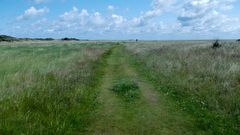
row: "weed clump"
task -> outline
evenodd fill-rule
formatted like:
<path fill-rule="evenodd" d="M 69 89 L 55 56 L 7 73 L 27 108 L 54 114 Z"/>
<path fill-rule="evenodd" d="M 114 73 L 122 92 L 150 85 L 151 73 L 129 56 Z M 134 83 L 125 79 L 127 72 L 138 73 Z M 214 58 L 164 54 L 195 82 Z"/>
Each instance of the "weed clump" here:
<path fill-rule="evenodd" d="M 220 40 L 215 40 L 212 46 L 213 49 L 220 48 L 222 46 L 219 41 Z"/>
<path fill-rule="evenodd" d="M 117 80 L 114 84 L 111 90 L 113 91 L 128 101 L 133 100 L 139 97 L 139 88 L 138 84 L 134 81 L 127 79 L 119 79 L 121 80 Z"/>

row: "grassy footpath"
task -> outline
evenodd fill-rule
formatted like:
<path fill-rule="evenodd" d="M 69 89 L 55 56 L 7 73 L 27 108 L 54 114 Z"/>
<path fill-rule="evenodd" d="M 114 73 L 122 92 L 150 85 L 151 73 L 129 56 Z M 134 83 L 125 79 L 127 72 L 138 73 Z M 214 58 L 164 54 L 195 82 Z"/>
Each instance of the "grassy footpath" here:
<path fill-rule="evenodd" d="M 23 86 L 21 87 L 17 85 L 19 90 L 16 94 L 11 94 L 11 96 L 4 97 L 0 102 L 0 134 L 8 135 L 17 134 L 44 134 L 42 135 L 51 134 L 75 134 L 84 133 L 88 125 L 92 122 L 95 109 L 98 104 L 96 100 L 97 92 L 95 88 L 99 83 L 102 77 L 104 67 L 106 64 L 106 58 L 111 54 L 111 49 L 95 47 L 91 45 L 78 44 L 74 45 L 69 44 L 62 46 L 20 46 L 21 51 L 4 47 L 1 51 L 8 53 L 12 53 L 14 56 L 14 60 L 31 64 L 31 62 L 44 62 L 39 66 L 43 66 L 52 62 L 61 61 L 62 67 L 46 73 L 41 73 L 34 71 L 33 68 L 26 68 L 27 71 L 17 70 L 20 75 L 28 80 L 27 84 L 23 79 L 22 82 Z M 27 56 L 34 54 L 36 57 L 31 57 L 39 60 L 37 61 L 26 61 Z M 32 70 L 31 83 L 28 76 L 26 76 L 29 70 Z M 55 48 L 60 48 L 63 52 L 62 52 Z M 69 56 L 69 58 L 65 62 L 65 58 Z M 42 49 L 39 53 L 37 48 Z M 41 68 L 37 66 L 37 71 Z M 15 54 L 19 56 L 15 58 Z M 46 63 L 44 58 L 46 58 L 47 62 Z M 7 89 L 8 87 L 1 86 Z M 6 61 L 4 65 L 8 64 Z M 14 71 L 10 70 L 12 74 Z M 6 82 L 12 80 L 5 80 Z M 24 52 L 25 49 L 28 52 Z M 9 54 L 8 54 L 8 56 L 13 56 Z"/>
<path fill-rule="evenodd" d="M 172 135 L 187 134 L 191 135 L 194 134 L 207 134 L 207 133 L 197 128 L 194 123 L 194 118 L 193 118 L 177 108 L 176 108 L 175 104 L 162 95 L 156 92 L 151 84 L 140 76 L 138 74 L 135 70 L 129 63 L 129 58 L 122 46 L 117 46 L 112 52 L 107 61 L 107 65 L 105 69 L 105 74 L 98 89 L 99 93 L 98 101 L 101 102 L 96 112 L 95 121 L 89 128 L 87 134 L 93 134 L 100 135 L 98 134 L 121 135 L 130 135 L 149 134 L 153 135 L 164 134 Z M 115 91 L 119 89 L 125 89 L 126 93 L 119 93 Z M 135 90 L 133 94 L 130 90 Z"/>
<path fill-rule="evenodd" d="M 234 124 L 233 119 L 228 120 L 227 117 L 223 117 L 210 111 L 205 107 L 201 106 L 194 98 L 179 90 L 184 89 L 184 87 L 179 87 L 174 78 L 168 77 L 163 75 L 149 67 L 144 60 L 128 51 L 123 45 L 110 43 L 102 44 L 88 43 L 90 44 L 68 43 L 61 43 L 61 44 L 15 45 L 0 46 L 0 88 L 0 134 L 45 134 L 94 134 L 99 135 L 103 134 L 110 135 L 157 135 L 161 134 L 174 135 L 179 135 L 229 134 L 237 134 L 239 130 Z M 149 62 L 156 64 L 154 60 L 149 59 Z M 153 69 L 159 69 L 155 65 Z M 167 61 L 160 61 L 161 64 Z M 141 54 L 142 57 L 146 56 Z"/>

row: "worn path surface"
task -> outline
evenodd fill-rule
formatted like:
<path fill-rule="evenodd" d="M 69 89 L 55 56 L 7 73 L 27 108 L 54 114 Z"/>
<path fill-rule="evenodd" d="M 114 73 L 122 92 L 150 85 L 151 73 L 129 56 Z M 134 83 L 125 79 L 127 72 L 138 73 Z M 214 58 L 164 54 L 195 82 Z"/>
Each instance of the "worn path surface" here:
<path fill-rule="evenodd" d="M 101 135 L 157 135 L 161 134 L 166 135 L 178 135 L 207 134 L 195 127 L 194 124 L 194 119 L 185 113 L 181 111 L 176 107 L 172 101 L 168 99 L 160 93 L 156 91 L 152 85 L 147 81 L 138 75 L 135 69 L 129 64 L 127 55 L 124 51 L 123 47 L 119 46 L 113 49 L 111 54 L 107 60 L 107 65 L 105 69 L 105 74 L 101 82 L 101 85 L 98 87 L 99 95 L 98 99 L 101 105 L 98 107 L 94 121 L 91 125 L 88 130 L 88 134 Z M 119 76 L 125 76 L 131 79 L 136 81 L 140 87 L 141 97 L 134 102 L 127 102 L 118 97 L 115 93 L 110 90 L 113 84 L 113 82 L 119 78 Z"/>

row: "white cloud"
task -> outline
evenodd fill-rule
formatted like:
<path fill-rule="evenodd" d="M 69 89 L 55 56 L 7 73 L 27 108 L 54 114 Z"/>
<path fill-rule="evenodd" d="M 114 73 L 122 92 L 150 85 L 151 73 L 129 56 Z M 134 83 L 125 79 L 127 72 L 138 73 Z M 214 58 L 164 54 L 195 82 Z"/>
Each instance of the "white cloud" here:
<path fill-rule="evenodd" d="M 75 7 L 73 7 L 73 9 L 71 11 L 67 12 L 63 13 L 65 14 L 60 15 L 60 18 L 65 21 L 77 21 L 84 18 L 85 17 L 89 16 L 88 11 L 86 9 L 82 9 L 80 13 L 79 10 L 79 9 Z"/>
<path fill-rule="evenodd" d="M 159 16 L 163 13 L 166 12 L 170 12 L 175 10 L 176 8 L 176 3 L 179 1 L 175 0 L 153 0 L 152 5 L 151 3 L 152 8 L 151 10 L 144 12 L 143 17 L 147 19 Z"/>
<path fill-rule="evenodd" d="M 120 25 L 124 23 L 126 21 L 123 16 L 118 15 L 114 14 L 110 17 L 112 17 L 113 21 L 116 25 Z"/>
<path fill-rule="evenodd" d="M 114 13 L 112 12 L 104 14 L 96 11 L 92 12 L 85 9 L 78 9 L 77 7 L 73 7 L 70 11 L 65 12 L 59 16 L 59 18 L 53 21 L 42 20 L 37 23 L 32 27 L 38 27 L 39 31 L 41 29 L 47 33 L 65 33 L 63 34 L 75 33 L 79 34 L 84 33 L 113 33 L 136 34 L 142 34 L 148 33 L 152 34 L 175 33 L 190 33 L 229 32 L 240 31 L 240 22 L 239 18 L 227 15 L 226 11 L 233 9 L 234 0 L 220 0 L 222 1 L 213 0 L 153 0 L 150 9 L 141 13 L 137 16 L 129 18 L 123 15 Z M 26 19 L 42 15 L 49 11 L 46 8 L 38 9 L 31 7 L 22 15 L 18 17 L 18 20 Z M 170 14 L 173 19 L 166 21 L 161 16 L 165 14 Z M 110 4 L 107 9 L 112 11 L 116 8 Z M 39 28 L 38 25 L 45 25 Z"/>
<path fill-rule="evenodd" d="M 97 29 L 103 30 L 107 25 L 106 24 L 106 18 L 102 16 L 102 14 L 98 12 L 89 13 L 86 9 L 83 9 L 79 10 L 78 8 L 74 7 L 70 11 L 66 12 L 59 16 L 59 19 L 54 21 L 49 25 L 48 32 L 55 32 L 62 33 L 67 32 L 69 31 L 73 33 L 76 32 L 83 33 L 96 30 Z"/>
<path fill-rule="evenodd" d="M 184 5 L 183 5 L 179 15 L 178 16 L 178 20 L 184 29 L 185 28 L 189 29 L 189 32 L 195 32 L 193 31 L 200 32 L 209 32 L 213 31 L 218 32 L 223 32 L 230 29 L 234 30 L 228 27 L 231 25 L 237 23 L 238 19 L 229 16 L 223 13 L 226 10 L 232 9 L 231 8 L 234 1 L 232 0 L 224 0 L 220 1 L 212 0 L 191 0 L 187 1 L 186 1 Z"/>
<path fill-rule="evenodd" d="M 31 7 L 24 12 L 24 14 L 17 17 L 17 20 L 25 20 L 35 17 L 40 16 L 50 11 L 48 10 L 50 9 L 46 8 L 36 9 L 36 8 L 32 6 L 33 7 Z"/>
<path fill-rule="evenodd" d="M 222 1 L 214 0 L 167 0 L 169 1 L 163 0 L 153 0 L 150 10 L 144 12 L 138 17 L 132 18 L 129 22 L 130 26 L 135 27 L 140 29 L 145 28 L 148 32 L 154 25 L 159 31 L 157 32 L 162 32 L 162 28 L 164 20 L 159 22 L 155 20 L 162 20 L 161 17 L 162 14 L 173 14 L 177 17 L 177 21 L 170 24 L 165 22 L 168 28 L 173 28 L 167 30 L 170 32 L 194 32 L 198 33 L 211 32 L 225 32 L 236 31 L 240 29 L 240 27 L 236 27 L 236 24 L 240 24 L 239 18 L 228 16 L 224 11 L 232 9 L 234 4 L 235 0 L 220 0 Z M 156 32 L 158 31 L 151 29 Z"/>
<path fill-rule="evenodd" d="M 102 13 L 96 12 L 91 16 L 91 23 L 98 26 L 103 26 L 105 22 L 105 18 L 100 14 Z"/>
<path fill-rule="evenodd" d="M 153 0 L 151 5 L 151 9 L 142 13 L 139 17 L 135 17 L 130 20 L 130 24 L 135 27 L 142 27 L 148 25 L 152 25 L 150 24 L 149 24 L 152 19 L 160 16 L 164 13 L 173 11 L 175 10 L 174 5 L 176 4 L 177 0 Z"/>
<path fill-rule="evenodd" d="M 108 10 L 113 11 L 116 9 L 113 5 L 108 5 Z"/>

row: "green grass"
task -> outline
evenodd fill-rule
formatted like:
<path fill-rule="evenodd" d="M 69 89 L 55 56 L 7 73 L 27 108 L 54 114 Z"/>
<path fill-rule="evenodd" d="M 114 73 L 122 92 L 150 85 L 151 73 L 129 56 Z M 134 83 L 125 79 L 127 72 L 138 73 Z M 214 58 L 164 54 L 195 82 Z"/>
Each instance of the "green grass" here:
<path fill-rule="evenodd" d="M 138 84 L 134 81 L 129 79 L 124 78 L 122 79 L 116 80 L 114 83 L 112 88 L 110 89 L 115 92 L 122 97 L 127 101 L 131 101 L 137 98 L 139 98 L 139 88 Z"/>
<path fill-rule="evenodd" d="M 109 53 L 110 44 L 99 46 L 95 44 L 81 44 L 77 43 L 73 44 L 57 44 L 57 45 L 49 43 L 50 44 L 30 45 L 12 45 L 0 46 L 1 57 L 0 61 L 4 64 L 0 64 L 1 74 L 0 78 L 1 82 L 0 119 L 0 134 L 70 134 L 83 133 L 91 121 L 93 113 L 97 104 L 96 100 L 97 92 L 94 88 L 98 83 L 103 73 L 102 67 L 104 67 L 105 59 Z"/>
<path fill-rule="evenodd" d="M 129 134 L 133 135 L 144 134 L 166 134 L 170 135 L 187 134 L 227 134 L 232 135 L 239 134 L 240 118 L 240 61 L 240 47 L 238 43 L 228 41 L 219 48 L 212 49 L 212 43 L 208 41 L 193 41 L 129 42 L 120 43 L 86 42 L 22 42 L 0 43 L 0 134 L 85 134 Z"/>
<path fill-rule="evenodd" d="M 240 102 L 239 98 L 240 94 L 240 85 L 239 80 L 240 70 L 240 61 L 238 60 L 239 56 L 240 48 L 239 44 L 230 41 L 223 43 L 222 47 L 215 49 L 211 49 L 212 43 L 207 41 L 166 41 L 164 42 L 150 42 L 130 43 L 126 45 L 128 50 L 132 53 L 132 62 L 138 70 L 140 74 L 144 76 L 154 84 L 156 88 L 167 96 L 172 97 L 181 109 L 193 115 L 196 119 L 196 125 L 201 129 L 209 131 L 213 134 L 239 134 L 240 132 L 239 128 L 240 124 Z"/>
<path fill-rule="evenodd" d="M 173 102 L 159 93 L 157 93 L 152 85 L 146 80 L 140 76 L 139 76 L 134 67 L 130 65 L 129 56 L 123 48 L 122 46 L 116 46 L 107 60 L 107 65 L 105 69 L 105 74 L 102 80 L 98 89 L 99 91 L 99 95 L 98 100 L 100 104 L 97 109 L 95 118 L 95 122 L 93 122 L 88 130 L 89 132 L 86 134 L 110 134 L 129 135 L 150 134 L 154 135 L 163 134 L 173 135 L 186 134 L 198 134 L 202 135 L 207 133 L 194 125 L 194 118 L 193 118 L 176 107 L 174 102 Z M 131 98 L 131 100 L 125 100 L 130 97 L 121 95 L 133 89 L 139 97 L 137 98 Z M 114 87 L 115 91 L 111 91 Z"/>

